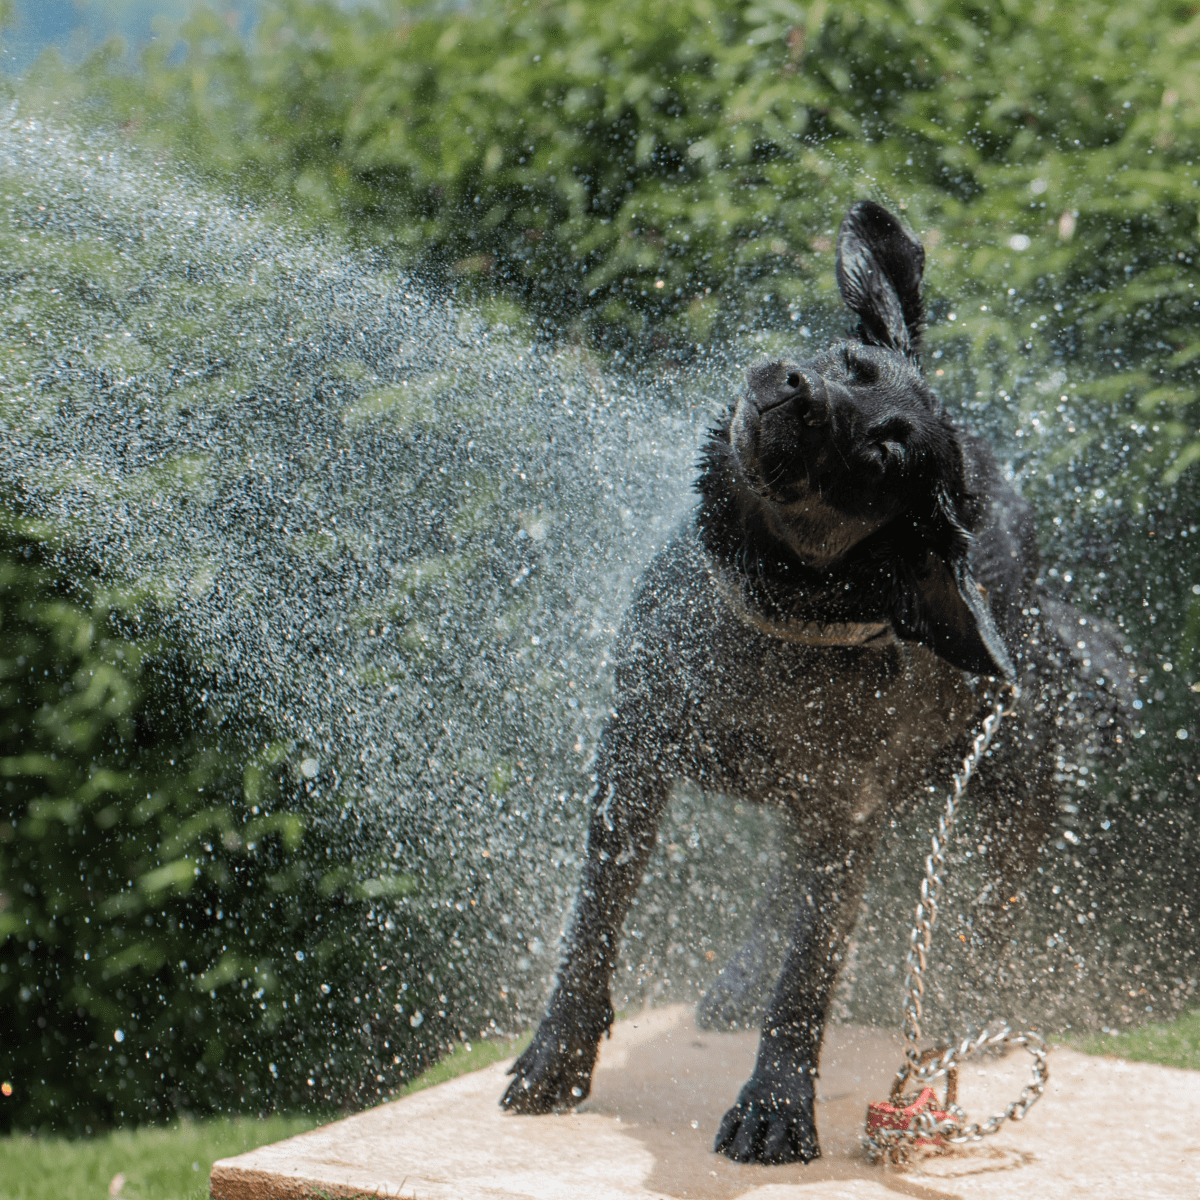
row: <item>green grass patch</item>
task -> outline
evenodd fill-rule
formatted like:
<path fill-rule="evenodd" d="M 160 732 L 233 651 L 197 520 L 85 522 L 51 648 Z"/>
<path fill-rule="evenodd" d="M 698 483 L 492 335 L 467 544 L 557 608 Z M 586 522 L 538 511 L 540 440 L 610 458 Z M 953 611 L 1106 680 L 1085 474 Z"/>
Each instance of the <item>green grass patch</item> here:
<path fill-rule="evenodd" d="M 321 1124 L 321 1117 L 301 1115 L 294 1116 L 210 1118 L 193 1121 L 187 1120 L 167 1126 L 117 1131 L 83 1140 L 15 1135 L 0 1140 L 0 1200 L 106 1200 L 116 1194 L 124 1200 L 204 1200 L 208 1195 L 208 1180 L 213 1162 L 305 1131 Z M 125 1177 L 118 1189 L 118 1176 Z"/>
<path fill-rule="evenodd" d="M 181 1121 L 172 1125 L 110 1132 L 87 1139 L 17 1135 L 0 1138 L 0 1200 L 105 1200 L 114 1195 L 123 1200 L 205 1200 L 208 1195 L 208 1181 L 213 1162 L 313 1129 L 329 1120 L 330 1116 L 294 1115 L 263 1118 L 221 1117 Z M 527 1036 L 513 1043 L 506 1040 L 481 1041 L 459 1046 L 396 1094 L 406 1095 L 487 1066 L 520 1052 L 531 1039 Z M 117 1176 L 123 1176 L 122 1186 L 116 1187 Z"/>
<path fill-rule="evenodd" d="M 479 1070 L 505 1058 L 513 1057 L 523 1051 L 532 1039 L 532 1034 L 528 1034 L 514 1041 L 504 1040 L 481 1041 L 456 1046 L 455 1050 L 417 1077 L 397 1095 L 407 1095 L 464 1074 Z"/>
<path fill-rule="evenodd" d="M 1113 1056 L 1129 1060 L 1190 1069 L 1200 1070 L 1200 1011 L 1194 1011 L 1168 1023 L 1150 1023 L 1129 1031 L 1098 1035 L 1073 1043 L 1074 1047 L 1086 1053 Z"/>

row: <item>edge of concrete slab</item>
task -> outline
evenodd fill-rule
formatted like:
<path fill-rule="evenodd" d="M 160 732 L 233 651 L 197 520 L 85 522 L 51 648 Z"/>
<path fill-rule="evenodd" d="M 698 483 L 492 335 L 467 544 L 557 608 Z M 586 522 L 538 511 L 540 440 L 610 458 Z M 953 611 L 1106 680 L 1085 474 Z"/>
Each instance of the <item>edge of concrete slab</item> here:
<path fill-rule="evenodd" d="M 353 1200 L 358 1197 L 373 1197 L 383 1195 L 380 1191 L 370 1192 L 302 1177 L 290 1177 L 263 1170 L 241 1168 L 230 1165 L 230 1160 L 222 1160 L 215 1163 L 210 1174 L 210 1196 L 215 1200 L 311 1200 L 328 1197 L 332 1200 Z"/>
<path fill-rule="evenodd" d="M 864 1200 L 900 1195 L 965 1200 L 1024 1200 L 1029 1194 L 1082 1193 L 1094 1200 L 1192 1200 L 1200 1194 L 1200 1072 L 1087 1056 L 1062 1047 L 1053 1052 L 1048 1093 L 1028 1119 L 980 1145 L 900 1171 L 867 1164 L 860 1144 L 866 1101 L 885 1096 L 901 1052 L 898 1039 L 880 1030 L 832 1026 L 822 1058 L 816 1115 L 824 1155 L 809 1166 L 738 1165 L 712 1152 L 714 1130 L 754 1064 L 756 1034 L 717 1034 L 696 1029 L 689 1012 L 680 1007 L 650 1011 L 619 1022 L 601 1049 L 591 1096 L 570 1115 L 528 1118 L 500 1110 L 506 1063 L 497 1063 L 323 1127 L 215 1164 L 210 1183 L 213 1200 L 412 1200 Z M 1019 1092 L 1029 1073 L 1025 1054 L 972 1065 L 962 1079 L 963 1103 L 977 1120 L 999 1110 Z"/>

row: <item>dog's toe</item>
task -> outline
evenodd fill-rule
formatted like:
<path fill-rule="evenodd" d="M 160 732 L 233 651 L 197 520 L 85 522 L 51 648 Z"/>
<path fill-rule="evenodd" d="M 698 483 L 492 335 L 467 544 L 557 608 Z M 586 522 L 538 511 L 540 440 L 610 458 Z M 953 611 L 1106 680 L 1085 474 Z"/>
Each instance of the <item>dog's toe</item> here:
<path fill-rule="evenodd" d="M 553 1022 L 543 1021 L 531 1044 L 509 1069 L 509 1074 L 515 1076 L 500 1100 L 501 1107 L 512 1112 L 526 1114 L 542 1114 L 574 1106 L 589 1095 L 592 1070 L 596 1056 L 596 1039 L 585 1033 L 560 1031 Z"/>
<path fill-rule="evenodd" d="M 587 1096 L 589 1080 L 581 1077 L 579 1072 L 564 1068 L 558 1063 L 536 1062 L 519 1071 L 512 1070 L 516 1077 L 509 1085 L 500 1101 L 501 1107 L 516 1113 L 529 1114 L 545 1114 L 561 1108 L 571 1107 Z"/>
<path fill-rule="evenodd" d="M 501 1106 L 511 1112 L 526 1114 L 542 1114 L 550 1112 L 558 1105 L 558 1089 L 554 1087 L 547 1088 L 543 1081 L 536 1084 L 523 1074 L 519 1074 L 507 1088 L 501 1100 Z"/>
<path fill-rule="evenodd" d="M 769 1124 L 767 1132 L 762 1144 L 761 1155 L 759 1161 L 766 1163 L 807 1162 L 819 1155 L 819 1148 L 815 1144 L 806 1149 L 801 1140 L 795 1136 L 797 1132 L 785 1118 L 775 1117 Z"/>
<path fill-rule="evenodd" d="M 742 1106 L 738 1105 L 728 1111 L 723 1118 L 714 1146 L 714 1151 L 723 1154 L 734 1161 L 745 1162 L 752 1161 L 753 1135 L 750 1122 L 745 1119 L 746 1115 L 743 1111 Z"/>

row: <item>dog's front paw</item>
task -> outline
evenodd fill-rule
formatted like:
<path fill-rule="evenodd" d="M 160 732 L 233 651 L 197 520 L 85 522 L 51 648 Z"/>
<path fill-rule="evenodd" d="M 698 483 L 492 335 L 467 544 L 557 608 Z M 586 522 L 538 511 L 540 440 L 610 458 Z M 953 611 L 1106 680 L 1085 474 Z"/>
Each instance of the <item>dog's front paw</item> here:
<path fill-rule="evenodd" d="M 598 1021 L 577 1021 L 553 1017 L 544 1018 L 531 1044 L 508 1071 L 514 1078 L 501 1100 L 501 1106 L 513 1112 L 528 1114 L 541 1114 L 576 1105 L 588 1096 L 599 1040 L 612 1021 L 613 1011 L 609 1008 Z"/>
<path fill-rule="evenodd" d="M 813 1113 L 814 1085 L 812 1071 L 806 1070 L 783 1079 L 761 1080 L 754 1077 L 744 1086 L 735 1105 L 724 1116 L 713 1149 L 738 1162 L 769 1164 L 796 1162 L 808 1163 L 821 1155 Z"/>

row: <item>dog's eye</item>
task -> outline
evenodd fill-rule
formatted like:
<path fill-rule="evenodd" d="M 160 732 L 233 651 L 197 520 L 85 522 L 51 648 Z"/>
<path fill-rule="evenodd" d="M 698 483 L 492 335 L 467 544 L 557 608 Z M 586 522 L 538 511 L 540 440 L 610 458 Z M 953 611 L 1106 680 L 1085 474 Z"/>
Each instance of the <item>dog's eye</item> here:
<path fill-rule="evenodd" d="M 847 352 L 846 359 L 846 366 L 852 383 L 867 385 L 874 384 L 878 379 L 879 371 L 876 363 L 868 359 L 860 358 Z"/>

